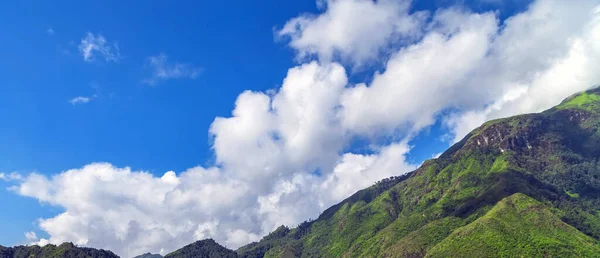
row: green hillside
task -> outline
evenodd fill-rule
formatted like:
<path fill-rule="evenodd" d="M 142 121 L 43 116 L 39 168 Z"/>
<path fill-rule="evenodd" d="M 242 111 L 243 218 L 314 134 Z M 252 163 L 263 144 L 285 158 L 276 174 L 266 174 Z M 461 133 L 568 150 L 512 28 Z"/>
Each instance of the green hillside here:
<path fill-rule="evenodd" d="M 407 176 L 385 180 L 354 195 L 324 212 L 317 220 L 303 223 L 292 229 L 281 227 L 258 243 L 253 243 L 237 250 L 240 257 L 388 257 L 467 256 L 478 257 L 495 254 L 508 257 L 540 254 L 554 257 L 575 256 L 593 256 L 597 254 L 600 229 L 600 90 L 595 89 L 572 96 L 556 107 L 541 113 L 524 115 L 490 121 L 476 129 L 437 159 L 427 161 L 418 169 Z M 478 242 L 477 253 L 456 249 L 469 242 Z M 540 253 L 532 253 L 537 247 L 544 248 Z M 526 221 L 513 221 L 518 217 Z M 527 232 L 535 227 L 536 231 Z"/>
<path fill-rule="evenodd" d="M 592 257 L 600 254 L 600 247 L 595 240 L 562 221 L 543 204 L 523 194 L 518 193 L 504 199 L 494 206 L 487 214 L 466 226 L 457 229 L 445 239 L 430 250 L 426 257 L 491 257 L 495 256 L 508 257 L 545 257 L 549 256 L 562 257 Z"/>

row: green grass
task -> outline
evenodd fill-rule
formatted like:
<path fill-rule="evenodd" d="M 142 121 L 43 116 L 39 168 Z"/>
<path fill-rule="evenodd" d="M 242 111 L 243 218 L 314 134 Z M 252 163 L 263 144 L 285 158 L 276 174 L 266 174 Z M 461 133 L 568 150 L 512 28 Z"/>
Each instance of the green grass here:
<path fill-rule="evenodd" d="M 490 170 L 490 172 L 495 173 L 501 172 L 506 170 L 507 168 L 508 170 L 509 163 L 508 163 L 506 155 L 501 155 L 497 157 L 492 166 Z"/>
<path fill-rule="evenodd" d="M 491 210 L 487 214 L 468 225 L 455 230 L 452 234 L 434 247 L 427 253 L 427 257 L 560 257 L 600 257 L 600 247 L 595 240 L 562 221 L 541 203 L 523 194 L 516 194 L 502 200 Z"/>
<path fill-rule="evenodd" d="M 558 109 L 572 109 L 574 108 L 594 112 L 598 112 L 600 107 L 600 95 L 595 94 L 586 92 L 581 93 L 576 95 L 568 99 L 556 107 Z"/>

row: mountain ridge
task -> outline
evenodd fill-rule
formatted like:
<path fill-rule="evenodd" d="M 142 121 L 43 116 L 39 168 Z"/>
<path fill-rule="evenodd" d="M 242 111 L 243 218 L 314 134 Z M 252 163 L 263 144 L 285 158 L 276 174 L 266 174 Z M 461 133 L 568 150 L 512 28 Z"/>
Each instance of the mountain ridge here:
<path fill-rule="evenodd" d="M 0 245 L 0 258 L 77 258 L 117 258 L 120 257 L 110 251 L 101 249 L 97 249 L 86 247 L 79 247 L 70 242 L 66 242 L 58 246 L 52 244 L 48 244 L 42 247 L 36 245 L 26 246 L 4 247 Z"/>

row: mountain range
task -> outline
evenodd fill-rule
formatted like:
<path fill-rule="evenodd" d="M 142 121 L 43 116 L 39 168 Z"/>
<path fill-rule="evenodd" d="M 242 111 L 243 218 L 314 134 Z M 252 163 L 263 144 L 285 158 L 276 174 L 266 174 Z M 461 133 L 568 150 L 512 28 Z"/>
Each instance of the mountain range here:
<path fill-rule="evenodd" d="M 540 113 L 528 114 L 488 121 L 473 131 L 437 158 L 425 161 L 417 170 L 407 174 L 382 180 L 327 209 L 317 219 L 304 222 L 293 228 L 282 226 L 260 240 L 232 251 L 209 239 L 195 242 L 165 256 L 174 257 L 600 257 L 600 89 L 596 88 L 570 96 L 557 106 Z M 63 246 L 0 248 L 0 258 L 9 257 L 117 257 L 108 251 Z M 149 254 L 140 257 L 154 257 Z"/>

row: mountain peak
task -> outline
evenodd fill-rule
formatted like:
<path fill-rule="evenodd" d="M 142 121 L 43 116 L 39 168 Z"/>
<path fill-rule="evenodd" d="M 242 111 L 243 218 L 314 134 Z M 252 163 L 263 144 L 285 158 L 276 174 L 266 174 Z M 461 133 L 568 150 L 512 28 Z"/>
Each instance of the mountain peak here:
<path fill-rule="evenodd" d="M 237 257 L 237 253 L 222 246 L 217 243 L 212 239 L 203 239 L 205 240 L 200 240 L 186 246 L 176 251 L 166 255 L 165 258 L 185 258 L 189 257 L 208 258 L 233 258 Z"/>
<path fill-rule="evenodd" d="M 581 92 L 573 95 L 567 98 L 556 107 L 558 109 L 579 109 L 589 111 L 596 113 L 600 112 L 600 86 L 596 86 L 586 91 Z"/>
<path fill-rule="evenodd" d="M 162 258 L 162 256 L 158 254 L 152 254 L 148 252 L 148 253 L 143 254 L 135 257 L 133 258 Z"/>

